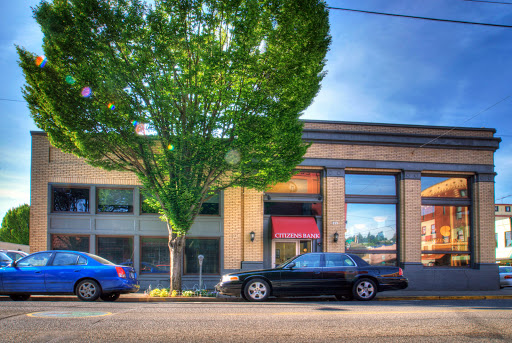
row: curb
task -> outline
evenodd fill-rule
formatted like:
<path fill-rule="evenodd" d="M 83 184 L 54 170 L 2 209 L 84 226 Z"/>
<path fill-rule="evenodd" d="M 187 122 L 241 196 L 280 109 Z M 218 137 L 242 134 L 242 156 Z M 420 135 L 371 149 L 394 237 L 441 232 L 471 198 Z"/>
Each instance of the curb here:
<path fill-rule="evenodd" d="M 243 299 L 238 297 L 152 297 L 141 295 L 130 295 L 128 296 L 122 296 L 115 302 L 184 302 L 203 303 L 226 302 L 247 302 Z M 512 295 L 472 295 L 450 296 L 437 295 L 433 296 L 429 295 L 421 296 L 391 296 L 381 297 L 377 296 L 373 301 L 403 301 L 426 300 L 484 300 L 507 299 L 512 299 Z M 32 296 L 29 301 L 51 301 L 55 302 L 62 301 L 70 301 L 72 302 L 80 300 L 75 296 L 45 296 Z M 271 301 L 276 302 L 299 301 L 303 302 L 314 301 L 336 301 L 330 297 L 304 297 L 302 298 L 298 297 L 296 298 L 272 298 Z M 0 301 L 12 301 L 8 296 L 0 296 Z"/>

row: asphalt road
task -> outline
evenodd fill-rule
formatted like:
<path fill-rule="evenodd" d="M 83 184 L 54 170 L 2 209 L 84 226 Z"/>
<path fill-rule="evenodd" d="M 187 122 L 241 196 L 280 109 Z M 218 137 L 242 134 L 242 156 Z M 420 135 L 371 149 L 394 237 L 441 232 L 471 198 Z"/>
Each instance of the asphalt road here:
<path fill-rule="evenodd" d="M 28 301 L 20 302 L 4 301 L 0 303 L 0 342 L 318 342 L 512 342 L 512 300 L 493 300 L 398 301 L 380 302 L 294 301 L 276 301 L 262 304 L 244 303 L 161 303 L 157 302 L 109 303 L 98 301 L 93 303 L 75 302 Z"/>

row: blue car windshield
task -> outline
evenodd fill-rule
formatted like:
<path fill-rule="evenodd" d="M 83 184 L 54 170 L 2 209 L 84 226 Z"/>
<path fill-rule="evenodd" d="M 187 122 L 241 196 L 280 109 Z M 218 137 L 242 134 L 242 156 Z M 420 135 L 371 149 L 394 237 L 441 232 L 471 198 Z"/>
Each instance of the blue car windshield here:
<path fill-rule="evenodd" d="M 85 253 L 87 256 L 100 263 L 104 265 L 115 265 L 115 264 L 103 258 L 96 255 L 91 254 L 87 253 Z"/>

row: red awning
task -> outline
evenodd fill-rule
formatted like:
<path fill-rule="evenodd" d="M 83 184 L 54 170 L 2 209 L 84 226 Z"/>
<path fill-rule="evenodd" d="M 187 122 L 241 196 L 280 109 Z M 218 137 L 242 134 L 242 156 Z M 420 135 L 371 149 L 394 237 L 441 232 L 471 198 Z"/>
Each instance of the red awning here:
<path fill-rule="evenodd" d="M 316 220 L 312 217 L 276 217 L 271 217 L 272 221 L 272 239 L 320 239 L 320 233 L 316 223 Z"/>

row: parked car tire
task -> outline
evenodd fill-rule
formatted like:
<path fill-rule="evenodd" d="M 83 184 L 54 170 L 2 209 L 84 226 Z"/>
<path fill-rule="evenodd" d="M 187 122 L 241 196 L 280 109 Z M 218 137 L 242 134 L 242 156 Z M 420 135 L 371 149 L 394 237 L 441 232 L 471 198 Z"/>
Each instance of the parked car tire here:
<path fill-rule="evenodd" d="M 355 299 L 362 301 L 370 301 L 376 296 L 377 292 L 377 288 L 376 283 L 372 280 L 367 278 L 363 278 L 356 281 L 353 286 L 352 292 Z"/>
<path fill-rule="evenodd" d="M 91 279 L 86 279 L 79 282 L 76 288 L 76 294 L 79 299 L 83 301 L 96 301 L 101 294 L 101 290 L 99 284 L 95 281 Z"/>
<path fill-rule="evenodd" d="M 103 301 L 111 302 L 115 301 L 120 297 L 120 293 L 110 293 L 106 294 L 101 294 L 100 297 Z"/>
<path fill-rule="evenodd" d="M 270 291 L 270 286 L 265 280 L 261 279 L 253 279 L 248 281 L 244 288 L 244 294 L 246 299 L 250 301 L 258 302 L 265 301 L 269 297 Z"/>
<path fill-rule="evenodd" d="M 25 301 L 29 299 L 30 297 L 30 295 L 10 295 L 11 300 L 16 301 Z"/>

